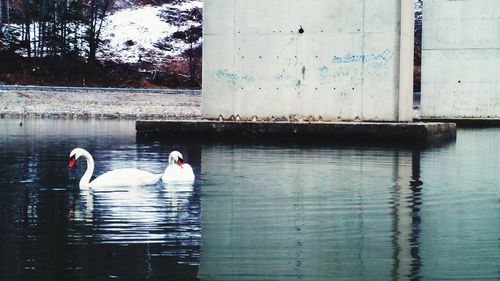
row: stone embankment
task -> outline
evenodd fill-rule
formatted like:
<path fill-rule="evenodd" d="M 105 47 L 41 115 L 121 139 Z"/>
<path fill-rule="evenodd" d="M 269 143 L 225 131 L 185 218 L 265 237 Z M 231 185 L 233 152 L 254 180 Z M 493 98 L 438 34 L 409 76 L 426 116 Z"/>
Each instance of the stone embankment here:
<path fill-rule="evenodd" d="M 115 92 L 89 91 L 83 92 L 59 91 L 5 90 L 0 90 L 0 117 L 47 118 L 69 118 L 80 119 L 87 118 L 110 119 L 163 119 L 186 120 L 201 118 L 201 95 L 191 93 L 187 94 L 177 93 L 168 94 L 164 93 L 132 92 Z"/>

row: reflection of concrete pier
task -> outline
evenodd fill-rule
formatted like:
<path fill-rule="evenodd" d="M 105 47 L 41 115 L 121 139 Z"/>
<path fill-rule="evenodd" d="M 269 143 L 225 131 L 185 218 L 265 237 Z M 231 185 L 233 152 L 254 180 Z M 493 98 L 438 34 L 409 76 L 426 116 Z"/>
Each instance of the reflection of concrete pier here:
<path fill-rule="evenodd" d="M 317 149 L 261 149 L 251 146 L 236 145 L 220 147 L 207 146 L 202 151 L 202 164 L 204 180 L 208 182 L 221 178 L 228 179 L 223 183 L 202 189 L 202 252 L 200 260 L 200 279 L 235 280 L 301 280 L 367 280 L 369 275 L 375 280 L 418 280 L 422 263 L 419 250 L 420 244 L 420 156 L 418 151 L 390 148 L 381 150 L 363 149 L 353 151 L 348 149 L 327 150 Z M 268 159 L 280 159 L 272 163 L 273 169 L 255 163 L 269 163 Z"/>
<path fill-rule="evenodd" d="M 393 190 L 392 223 L 393 234 L 393 246 L 394 250 L 392 276 L 392 280 L 418 280 L 419 271 L 422 264 L 419 251 L 420 229 L 421 220 L 420 213 L 421 198 L 420 187 L 423 183 L 420 179 L 420 151 L 413 150 L 409 159 L 407 152 L 395 151 L 394 164 L 394 172 L 393 177 L 395 180 Z"/>

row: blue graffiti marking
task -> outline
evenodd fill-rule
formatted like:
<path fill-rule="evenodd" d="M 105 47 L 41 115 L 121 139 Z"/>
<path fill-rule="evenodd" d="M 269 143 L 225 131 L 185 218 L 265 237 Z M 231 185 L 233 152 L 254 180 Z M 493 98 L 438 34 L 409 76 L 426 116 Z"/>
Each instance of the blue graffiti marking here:
<path fill-rule="evenodd" d="M 218 70 L 216 74 L 217 78 L 224 80 L 228 83 L 234 85 L 236 84 L 237 80 L 241 79 L 240 78 L 238 74 L 231 72 L 226 69 L 222 69 L 224 70 Z"/>
<path fill-rule="evenodd" d="M 241 75 L 241 80 L 250 81 L 254 81 L 254 78 L 252 76 L 248 75 L 243 75 L 242 77 Z"/>
<path fill-rule="evenodd" d="M 319 80 L 320 78 L 320 84 L 322 84 L 323 85 L 328 83 L 329 68 L 326 66 L 321 66 L 319 69 L 320 75 Z"/>
<path fill-rule="evenodd" d="M 245 75 L 241 75 L 241 76 L 226 69 L 221 69 L 223 70 L 218 70 L 216 73 L 216 77 L 221 80 L 225 81 L 227 83 L 232 85 L 236 85 L 237 82 L 242 81 L 253 81 L 255 80 L 253 76 L 247 74 Z"/>
<path fill-rule="evenodd" d="M 320 70 L 321 74 L 322 73 L 328 72 L 329 68 L 326 66 L 321 66 L 319 70 Z"/>
<path fill-rule="evenodd" d="M 356 55 L 350 54 L 350 53 L 342 57 L 336 56 L 335 55 L 332 61 L 333 64 L 340 64 L 355 63 L 359 62 L 366 63 L 370 62 L 379 63 L 385 63 L 391 60 L 393 56 L 393 54 L 388 48 L 381 53 L 377 54 L 368 54 Z"/>
<path fill-rule="evenodd" d="M 280 73 L 274 78 L 278 81 L 294 82 L 298 79 L 297 78 L 289 74 L 284 73 Z"/>

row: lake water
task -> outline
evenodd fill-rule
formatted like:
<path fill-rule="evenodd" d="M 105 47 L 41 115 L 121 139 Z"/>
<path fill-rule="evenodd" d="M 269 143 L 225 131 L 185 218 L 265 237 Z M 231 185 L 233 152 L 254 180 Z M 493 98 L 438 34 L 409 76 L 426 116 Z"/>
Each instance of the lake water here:
<path fill-rule="evenodd" d="M 0 119 L 0 280 L 415 280 L 500 280 L 500 129 L 459 130 L 456 143 L 434 148 L 380 148 L 284 143 L 273 144 L 204 142 L 198 139 L 187 142 L 171 138 L 159 141 L 136 140 L 134 122 L 123 121 L 27 120 Z M 198 177 L 194 185 L 169 186 L 159 183 L 155 186 L 88 191 L 80 191 L 77 185 L 86 167 L 82 159 L 74 169 L 68 168 L 69 152 L 76 147 L 86 148 L 96 160 L 95 176 L 116 168 L 133 167 L 158 173 L 164 171 L 170 150 L 180 150 Z"/>

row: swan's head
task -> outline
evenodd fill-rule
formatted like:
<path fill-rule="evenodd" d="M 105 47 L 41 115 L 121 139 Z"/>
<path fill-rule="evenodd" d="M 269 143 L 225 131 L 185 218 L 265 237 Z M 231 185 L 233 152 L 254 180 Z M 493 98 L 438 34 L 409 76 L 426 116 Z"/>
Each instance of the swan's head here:
<path fill-rule="evenodd" d="M 78 148 L 76 148 L 72 150 L 70 154 L 69 165 L 70 168 L 74 166 L 76 164 L 76 160 L 86 152 L 84 149 Z"/>
<path fill-rule="evenodd" d="M 179 165 L 181 168 L 184 162 L 183 157 L 181 153 L 177 151 L 172 151 L 169 156 L 169 165 Z"/>

